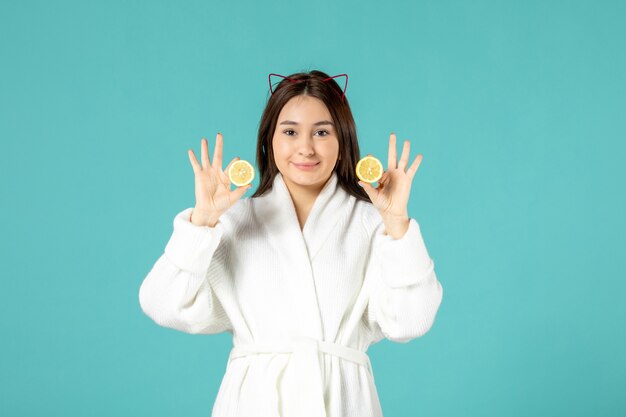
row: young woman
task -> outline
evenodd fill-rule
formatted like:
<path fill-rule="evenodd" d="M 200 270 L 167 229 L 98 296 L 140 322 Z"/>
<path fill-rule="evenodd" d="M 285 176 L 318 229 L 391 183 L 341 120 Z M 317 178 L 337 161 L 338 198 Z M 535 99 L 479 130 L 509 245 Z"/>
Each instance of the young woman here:
<path fill-rule="evenodd" d="M 217 135 L 212 164 L 206 139 L 202 139 L 200 163 L 190 149 L 188 153 L 195 177 L 196 205 L 177 214 L 173 221 L 173 233 L 163 253 L 144 280 L 139 291 L 140 307 L 156 324 L 188 333 L 200 334 L 233 333 L 233 346 L 211 416 L 309 417 L 383 416 L 367 351 L 368 347 L 384 338 L 403 343 L 426 334 L 432 325 L 444 294 L 415 218 L 409 217 L 407 205 L 412 181 L 422 158 L 420 154 L 409 167 L 409 141 L 404 142 L 401 158 L 397 161 L 395 134 L 390 135 L 387 169 L 377 187 L 358 181 L 354 169 L 360 157 L 355 125 L 345 94 L 333 78 L 318 70 L 283 77 L 269 99 L 261 120 L 258 136 L 256 161 L 260 174 L 260 186 L 251 198 L 242 198 L 249 185 L 230 191 L 230 182 L 222 168 L 223 135 Z"/>

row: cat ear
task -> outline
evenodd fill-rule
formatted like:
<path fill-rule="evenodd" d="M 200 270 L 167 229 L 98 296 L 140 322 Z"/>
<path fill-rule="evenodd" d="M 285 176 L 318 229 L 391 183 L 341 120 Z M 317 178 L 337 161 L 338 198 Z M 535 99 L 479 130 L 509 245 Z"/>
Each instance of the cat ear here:
<path fill-rule="evenodd" d="M 331 79 L 338 77 L 345 77 L 345 84 L 343 90 L 343 92 L 341 96 L 341 100 L 343 101 L 347 87 L 348 83 L 348 74 L 344 74 L 341 74 L 326 78 L 323 81 L 325 82 Z"/>

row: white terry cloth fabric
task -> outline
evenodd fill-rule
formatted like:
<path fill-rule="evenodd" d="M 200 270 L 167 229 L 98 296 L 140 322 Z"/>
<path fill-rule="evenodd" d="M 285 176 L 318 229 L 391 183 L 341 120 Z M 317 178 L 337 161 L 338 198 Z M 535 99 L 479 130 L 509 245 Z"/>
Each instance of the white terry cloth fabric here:
<path fill-rule="evenodd" d="M 229 331 L 233 336 L 233 347 L 212 411 L 212 417 L 256 416 L 273 417 L 381 417 L 382 413 L 367 348 L 384 338 L 403 343 L 424 335 L 432 326 L 443 297 L 443 289 L 435 274 L 433 260 L 429 255 L 416 220 L 412 217 L 407 232 L 399 240 L 386 235 L 381 216 L 371 203 L 358 200 L 342 189 L 334 172 L 318 196 L 301 231 L 294 206 L 282 176 L 278 173 L 269 192 L 260 197 L 241 199 L 225 213 L 214 227 L 196 226 L 189 221 L 193 207 L 181 211 L 174 217 L 172 234 L 165 249 L 141 284 L 138 301 L 146 315 L 159 325 L 192 334 L 214 334 Z"/>

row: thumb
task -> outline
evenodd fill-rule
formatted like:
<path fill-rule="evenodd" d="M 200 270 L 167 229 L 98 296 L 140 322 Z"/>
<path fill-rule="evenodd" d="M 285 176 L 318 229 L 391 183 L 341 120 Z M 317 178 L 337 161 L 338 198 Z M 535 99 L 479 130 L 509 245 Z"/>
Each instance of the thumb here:
<path fill-rule="evenodd" d="M 373 202 L 375 198 L 378 192 L 379 191 L 370 184 L 362 181 L 358 181 L 358 183 L 364 190 L 368 195 L 370 198 Z"/>
<path fill-rule="evenodd" d="M 252 187 L 252 184 L 247 184 L 249 185 L 239 187 L 233 191 L 231 195 L 235 197 L 235 201 L 239 200 L 246 192 L 246 191 Z"/>

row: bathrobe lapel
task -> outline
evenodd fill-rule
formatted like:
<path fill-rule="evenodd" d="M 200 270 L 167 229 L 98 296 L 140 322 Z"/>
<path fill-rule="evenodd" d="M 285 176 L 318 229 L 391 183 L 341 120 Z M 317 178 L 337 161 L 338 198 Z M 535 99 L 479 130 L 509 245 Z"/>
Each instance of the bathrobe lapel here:
<path fill-rule="evenodd" d="M 324 334 L 316 292 L 312 263 L 344 212 L 353 206 L 349 202 L 351 197 L 338 183 L 337 175 L 334 171 L 318 196 L 308 216 L 303 230 L 301 231 L 293 202 L 281 173 L 275 176 L 272 189 L 262 196 L 254 199 L 255 210 L 258 214 L 259 221 L 264 224 L 268 238 L 272 247 L 278 250 L 283 261 L 289 263 L 289 270 L 294 272 L 288 279 L 298 280 L 299 294 L 294 294 L 302 308 L 302 314 L 298 319 L 302 321 L 302 335 L 321 340 Z"/>

